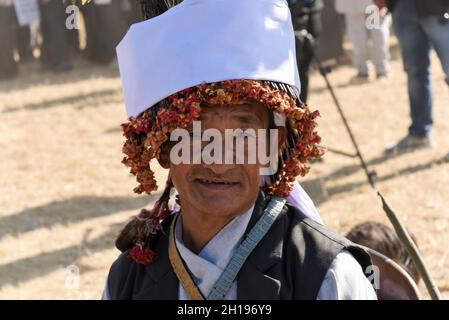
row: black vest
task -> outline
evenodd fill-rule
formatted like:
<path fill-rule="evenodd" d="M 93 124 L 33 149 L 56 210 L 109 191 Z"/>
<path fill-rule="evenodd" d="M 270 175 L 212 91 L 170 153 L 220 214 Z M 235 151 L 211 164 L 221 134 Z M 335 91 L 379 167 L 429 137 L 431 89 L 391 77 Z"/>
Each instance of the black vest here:
<path fill-rule="evenodd" d="M 268 232 L 251 254 L 240 271 L 237 278 L 237 299 L 264 299 L 268 300 L 285 299 L 296 299 L 315 300 L 325 276 L 332 262 L 338 253 L 345 249 L 351 253 L 365 270 L 371 263 L 369 256 L 364 250 L 343 237 L 336 235 L 324 227 L 308 218 L 295 207 L 286 205 Z M 167 299 L 174 300 L 178 299 L 179 282 L 171 266 L 168 256 L 168 227 L 173 219 L 169 218 L 164 223 L 164 233 L 152 239 L 150 245 L 158 254 L 158 259 L 149 266 L 139 265 L 129 258 L 127 250 L 121 254 L 111 267 L 107 282 L 110 299 L 152 299 L 156 300 Z M 258 198 L 245 234 L 251 229 L 263 212 L 269 200 L 261 191 Z"/>

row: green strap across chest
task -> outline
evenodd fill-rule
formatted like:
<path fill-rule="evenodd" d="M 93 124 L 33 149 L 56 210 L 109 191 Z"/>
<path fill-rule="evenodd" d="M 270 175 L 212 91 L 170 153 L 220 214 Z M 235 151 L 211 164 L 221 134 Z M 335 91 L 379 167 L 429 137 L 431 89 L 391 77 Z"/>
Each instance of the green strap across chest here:
<path fill-rule="evenodd" d="M 266 234 L 271 227 L 275 220 L 282 210 L 287 200 L 285 199 L 277 197 L 272 199 L 262 215 L 244 240 L 236 250 L 227 266 L 215 284 L 212 290 L 206 300 L 223 300 L 230 289 L 240 270 L 251 253 Z"/>
<path fill-rule="evenodd" d="M 267 233 L 282 210 L 286 202 L 286 199 L 275 197 L 270 202 L 257 222 L 250 231 L 247 236 L 234 253 L 222 274 L 220 276 L 206 300 L 220 300 L 224 299 L 236 278 L 240 270 L 252 252 Z M 176 247 L 175 242 L 174 227 L 177 219 L 175 218 L 172 223 L 170 230 L 169 241 L 169 258 L 174 271 L 186 292 L 190 300 L 204 300 L 204 297 L 194 282 L 189 272 Z"/>

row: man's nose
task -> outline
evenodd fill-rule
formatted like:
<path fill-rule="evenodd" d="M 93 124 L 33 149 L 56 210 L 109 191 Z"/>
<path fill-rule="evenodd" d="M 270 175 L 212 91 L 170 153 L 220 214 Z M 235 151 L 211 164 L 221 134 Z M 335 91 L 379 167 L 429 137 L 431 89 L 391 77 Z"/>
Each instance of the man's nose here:
<path fill-rule="evenodd" d="M 231 170 L 232 170 L 235 168 L 235 164 L 203 164 L 202 166 L 210 170 L 215 174 L 220 175 L 224 175 Z"/>

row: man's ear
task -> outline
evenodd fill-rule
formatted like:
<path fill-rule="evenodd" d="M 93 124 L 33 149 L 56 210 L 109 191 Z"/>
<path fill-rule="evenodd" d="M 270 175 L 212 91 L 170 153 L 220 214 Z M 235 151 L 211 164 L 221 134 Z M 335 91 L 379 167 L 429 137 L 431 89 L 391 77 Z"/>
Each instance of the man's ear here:
<path fill-rule="evenodd" d="M 158 161 L 162 168 L 167 169 L 171 168 L 170 167 L 170 147 L 168 143 L 163 143 L 165 144 L 162 144 L 159 156 Z"/>

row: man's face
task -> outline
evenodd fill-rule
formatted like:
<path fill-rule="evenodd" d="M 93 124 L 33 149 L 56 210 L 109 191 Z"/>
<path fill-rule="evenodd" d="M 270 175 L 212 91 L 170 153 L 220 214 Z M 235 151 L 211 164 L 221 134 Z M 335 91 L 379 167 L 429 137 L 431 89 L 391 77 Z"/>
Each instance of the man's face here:
<path fill-rule="evenodd" d="M 230 164 L 225 163 L 225 129 L 253 129 L 257 133 L 259 129 L 269 129 L 269 113 L 265 106 L 254 104 L 240 105 L 202 106 L 202 111 L 200 119 L 202 132 L 208 129 L 217 129 L 223 138 L 222 143 L 222 164 L 205 164 L 203 160 L 201 164 L 170 164 L 170 171 L 173 183 L 180 195 L 181 207 L 188 207 L 194 211 L 206 212 L 212 215 L 219 215 L 223 217 L 231 217 L 243 213 L 253 205 L 258 195 L 260 184 L 260 170 L 261 166 L 258 159 L 252 164 L 248 164 L 248 148 L 246 142 L 244 150 L 245 162 L 237 165 L 235 160 Z M 203 141 L 202 148 L 209 143 Z M 194 139 L 201 139 L 197 137 L 190 137 Z"/>

